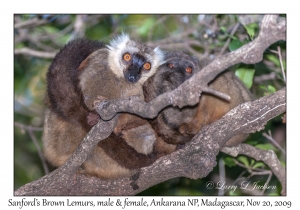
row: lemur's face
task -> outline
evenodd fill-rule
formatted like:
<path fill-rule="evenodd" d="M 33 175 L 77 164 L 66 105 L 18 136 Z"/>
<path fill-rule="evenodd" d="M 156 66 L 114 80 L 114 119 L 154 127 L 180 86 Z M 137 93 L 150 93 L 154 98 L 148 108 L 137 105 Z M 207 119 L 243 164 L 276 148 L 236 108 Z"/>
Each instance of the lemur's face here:
<path fill-rule="evenodd" d="M 133 83 L 138 83 L 142 85 L 146 82 L 145 81 L 155 73 L 159 65 L 161 65 L 164 61 L 164 56 L 162 52 L 159 48 L 152 48 L 145 45 L 139 42 L 134 41 L 129 39 L 128 35 L 123 34 L 121 35 L 111 41 L 108 47 L 109 51 L 109 65 L 113 72 L 119 77 L 124 77 L 128 82 Z"/>
<path fill-rule="evenodd" d="M 167 54 L 166 53 L 165 63 L 158 67 L 156 74 L 153 76 L 153 80 L 156 86 L 157 93 L 158 95 L 168 91 L 174 90 L 175 89 L 185 81 L 191 77 L 199 70 L 198 63 L 199 63 L 198 59 L 192 56 L 190 56 L 182 52 L 171 52 Z"/>

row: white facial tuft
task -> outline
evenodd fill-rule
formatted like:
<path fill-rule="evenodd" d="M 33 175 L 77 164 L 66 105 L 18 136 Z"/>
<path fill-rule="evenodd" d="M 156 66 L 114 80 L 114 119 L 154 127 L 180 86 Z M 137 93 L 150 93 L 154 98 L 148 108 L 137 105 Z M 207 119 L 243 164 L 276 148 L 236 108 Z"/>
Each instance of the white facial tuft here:
<path fill-rule="evenodd" d="M 123 65 L 121 61 L 124 49 L 126 49 L 127 44 L 130 42 L 129 36 L 126 34 L 122 34 L 111 40 L 109 45 L 108 46 L 109 51 L 108 62 L 110 68 L 116 76 L 120 78 L 124 77 L 123 73 L 123 69 L 124 69 L 127 67 Z"/>
<path fill-rule="evenodd" d="M 109 46 L 107 47 L 111 50 L 115 50 L 124 48 L 130 39 L 128 35 L 129 34 L 126 34 L 122 33 L 122 34 L 111 40 Z"/>

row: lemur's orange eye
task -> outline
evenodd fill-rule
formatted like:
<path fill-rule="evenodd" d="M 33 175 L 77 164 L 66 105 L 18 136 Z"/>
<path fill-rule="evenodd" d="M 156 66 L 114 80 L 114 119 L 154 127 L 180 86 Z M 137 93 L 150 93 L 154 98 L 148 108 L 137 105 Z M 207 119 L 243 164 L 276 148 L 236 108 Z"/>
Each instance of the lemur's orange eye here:
<path fill-rule="evenodd" d="M 130 61 L 131 59 L 131 55 L 128 53 L 127 53 L 123 55 L 123 59 L 126 61 Z"/>
<path fill-rule="evenodd" d="M 191 67 L 187 67 L 186 70 L 187 73 L 192 73 L 192 68 Z"/>
<path fill-rule="evenodd" d="M 150 70 L 151 66 L 152 65 L 148 62 L 146 62 L 143 66 L 145 70 Z"/>
<path fill-rule="evenodd" d="M 168 67 L 172 69 L 175 67 L 171 62 L 169 65 L 168 63 Z"/>

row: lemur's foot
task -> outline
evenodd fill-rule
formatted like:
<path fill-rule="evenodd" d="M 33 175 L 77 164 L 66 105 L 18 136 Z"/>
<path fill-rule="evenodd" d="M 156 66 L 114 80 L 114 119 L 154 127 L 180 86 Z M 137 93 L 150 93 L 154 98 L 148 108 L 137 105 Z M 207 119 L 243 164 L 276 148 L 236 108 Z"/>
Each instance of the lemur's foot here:
<path fill-rule="evenodd" d="M 91 112 L 90 111 L 87 117 L 87 120 L 88 124 L 92 126 L 96 124 L 97 124 L 100 119 L 100 117 L 97 113 Z"/>

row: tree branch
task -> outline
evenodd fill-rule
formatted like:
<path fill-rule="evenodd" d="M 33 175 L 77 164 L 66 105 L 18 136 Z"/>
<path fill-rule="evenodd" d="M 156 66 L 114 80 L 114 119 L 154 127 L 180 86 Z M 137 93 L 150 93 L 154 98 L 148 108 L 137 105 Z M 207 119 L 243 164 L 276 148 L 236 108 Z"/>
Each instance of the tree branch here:
<path fill-rule="evenodd" d="M 45 52 L 33 50 L 25 47 L 20 49 L 15 49 L 14 53 L 15 55 L 22 54 L 38 57 L 45 58 L 54 58 L 56 54 L 56 52 Z"/>
<path fill-rule="evenodd" d="M 16 22 L 14 26 L 15 29 L 18 29 L 28 27 L 35 27 L 37 26 L 46 24 L 49 21 L 45 20 L 41 20 L 37 18 L 34 18 L 26 21 L 20 22 Z"/>

